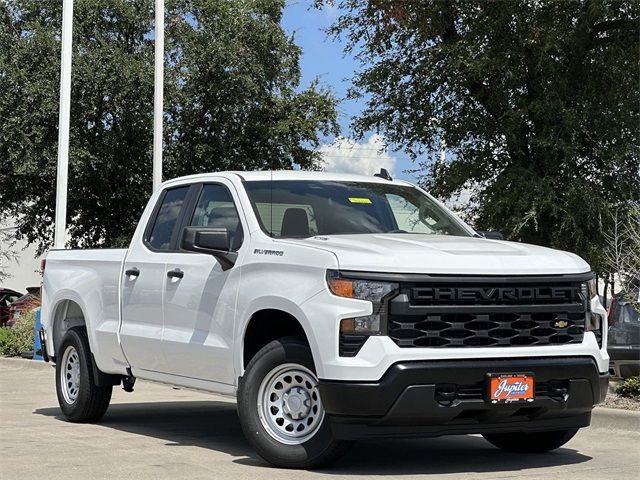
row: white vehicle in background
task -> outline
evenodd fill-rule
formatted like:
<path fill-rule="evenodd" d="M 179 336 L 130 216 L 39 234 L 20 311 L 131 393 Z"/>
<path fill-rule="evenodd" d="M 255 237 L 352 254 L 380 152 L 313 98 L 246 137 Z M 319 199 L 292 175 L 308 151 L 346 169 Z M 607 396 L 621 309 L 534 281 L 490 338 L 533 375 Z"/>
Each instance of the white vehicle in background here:
<path fill-rule="evenodd" d="M 128 249 L 52 250 L 47 253 L 43 284 L 42 335 L 48 358 L 55 362 L 58 399 L 64 415 L 72 422 L 97 421 L 106 413 L 115 384 L 130 392 L 137 377 L 237 397 L 240 422 L 247 439 L 264 459 L 280 467 L 311 468 L 326 464 L 344 453 L 352 440 L 371 437 L 426 436 L 479 433 L 499 448 L 526 453 L 558 448 L 590 422 L 592 407 L 605 398 L 608 380 L 606 313 L 595 294 L 589 266 L 575 255 L 542 247 L 484 238 L 418 187 L 380 175 L 373 177 L 307 172 L 225 172 L 184 177 L 165 182 L 149 201 Z"/>

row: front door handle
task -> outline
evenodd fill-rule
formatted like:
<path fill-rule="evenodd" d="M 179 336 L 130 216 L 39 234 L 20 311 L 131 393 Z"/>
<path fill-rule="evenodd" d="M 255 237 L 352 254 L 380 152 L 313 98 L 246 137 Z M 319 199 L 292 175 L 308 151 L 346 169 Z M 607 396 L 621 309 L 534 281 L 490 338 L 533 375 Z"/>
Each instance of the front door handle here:
<path fill-rule="evenodd" d="M 131 277 L 138 277 L 140 273 L 140 271 L 139 269 L 134 267 L 125 271 L 125 275 Z"/>
<path fill-rule="evenodd" d="M 184 274 L 184 272 L 177 268 L 167 272 L 167 277 L 172 278 L 179 278 L 179 279 L 183 278 Z"/>

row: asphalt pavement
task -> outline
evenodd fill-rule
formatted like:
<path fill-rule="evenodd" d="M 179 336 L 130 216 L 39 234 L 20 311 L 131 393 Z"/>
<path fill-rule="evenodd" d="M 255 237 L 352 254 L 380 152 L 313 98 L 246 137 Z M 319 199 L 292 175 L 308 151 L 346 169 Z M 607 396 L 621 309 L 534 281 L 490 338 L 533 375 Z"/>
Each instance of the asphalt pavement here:
<path fill-rule="evenodd" d="M 63 419 L 56 401 L 54 371 L 52 367 L 25 360 L 0 359 L 0 478 L 4 480 L 34 479 L 63 480 L 136 479 L 284 479 L 325 478 L 329 479 L 390 478 L 501 479 L 508 478 L 579 480 L 597 479 L 638 480 L 640 476 L 640 414 L 596 409 L 592 427 L 583 430 L 563 448 L 551 453 L 533 455 L 509 454 L 494 448 L 479 436 L 461 436 L 411 440 L 379 440 L 358 442 L 350 453 L 330 468 L 311 472 L 274 469 L 252 451 L 242 436 L 233 400 L 208 394 L 175 389 L 147 382 L 137 382 L 134 394 L 116 388 L 108 413 L 99 424 L 71 424 Z"/>

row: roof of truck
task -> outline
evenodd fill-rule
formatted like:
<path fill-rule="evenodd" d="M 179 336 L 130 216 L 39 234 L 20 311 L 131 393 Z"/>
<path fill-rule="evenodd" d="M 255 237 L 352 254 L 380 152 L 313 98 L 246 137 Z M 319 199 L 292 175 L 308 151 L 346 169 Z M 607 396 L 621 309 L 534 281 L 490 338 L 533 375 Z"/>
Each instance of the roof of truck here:
<path fill-rule="evenodd" d="M 204 180 L 215 177 L 238 177 L 245 181 L 259 181 L 272 180 L 276 181 L 287 180 L 309 180 L 330 181 L 384 183 L 388 183 L 389 180 L 371 175 L 364 175 L 340 173 L 294 170 L 275 170 L 273 171 L 229 171 L 200 174 L 177 178 L 170 180 L 171 183 L 188 179 L 193 181 Z M 397 181 L 404 184 L 408 183 L 403 181 Z"/>

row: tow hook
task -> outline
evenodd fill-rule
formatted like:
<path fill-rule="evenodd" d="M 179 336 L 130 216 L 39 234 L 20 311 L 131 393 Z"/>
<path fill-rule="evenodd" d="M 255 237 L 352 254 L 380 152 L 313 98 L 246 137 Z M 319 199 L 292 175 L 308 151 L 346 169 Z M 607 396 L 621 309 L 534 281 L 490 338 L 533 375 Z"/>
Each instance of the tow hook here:
<path fill-rule="evenodd" d="M 445 406 L 452 406 L 453 402 L 458 398 L 458 394 L 457 389 L 455 385 L 442 385 L 437 387 L 435 393 L 435 399 L 440 405 Z"/>
<path fill-rule="evenodd" d="M 554 388 L 550 388 L 549 391 L 549 395 L 552 399 L 560 401 L 566 401 L 567 396 L 568 392 L 568 389 L 563 387 L 556 387 Z"/>

